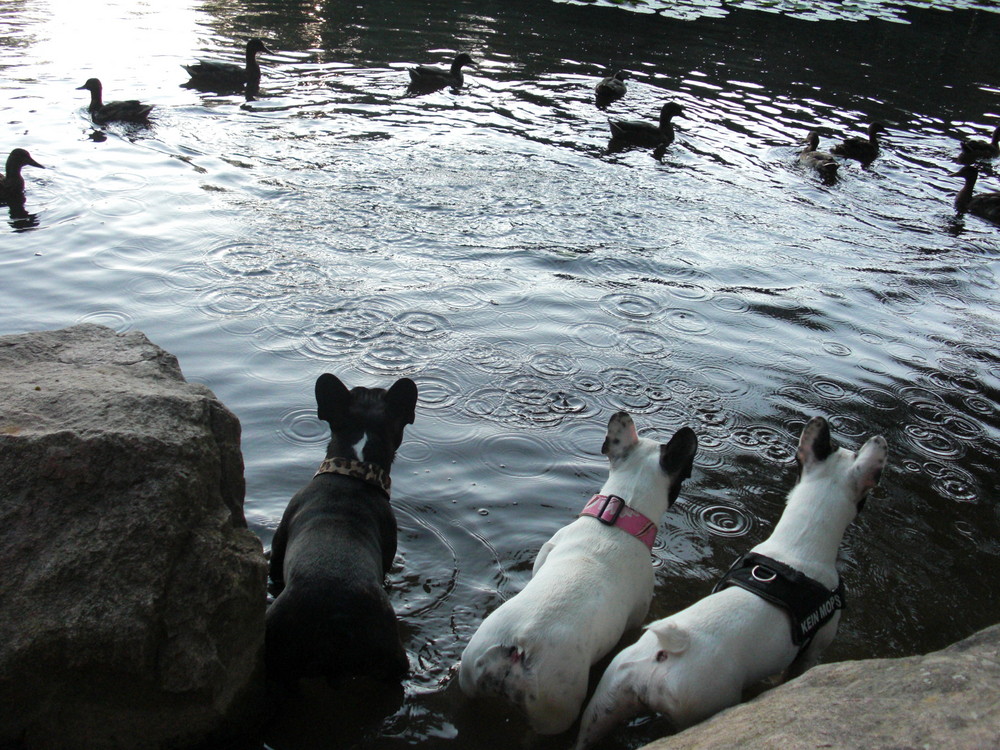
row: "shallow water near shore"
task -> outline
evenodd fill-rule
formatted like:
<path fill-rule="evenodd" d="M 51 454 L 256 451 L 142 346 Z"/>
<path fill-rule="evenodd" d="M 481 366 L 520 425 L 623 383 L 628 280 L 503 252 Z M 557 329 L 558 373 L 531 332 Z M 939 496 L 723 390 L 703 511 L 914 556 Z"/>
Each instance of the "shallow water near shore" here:
<path fill-rule="evenodd" d="M 265 737 L 274 750 L 337 747 L 561 748 L 570 738 L 535 739 L 514 712 L 464 702 L 453 674 L 462 649 L 485 614 L 523 587 L 540 544 L 574 516 L 607 475 L 601 445 L 609 415 L 627 409 L 644 435 L 665 441 L 683 424 L 694 428 L 701 442 L 694 473 L 663 522 L 654 552 L 658 587 L 649 619 L 665 616 L 703 596 L 736 555 L 768 536 L 794 477 L 793 450 L 802 426 L 812 414 L 829 417 L 837 441 L 852 448 L 879 433 L 890 443 L 890 468 L 841 546 L 849 606 L 826 660 L 898 656 L 938 649 L 1000 619 L 993 583 L 1000 573 L 1000 511 L 994 486 L 1000 456 L 999 227 L 953 213 L 959 138 L 987 138 L 1000 120 L 999 13 L 973 1 L 944 12 L 918 3 L 634 3 L 383 3 L 376 6 L 258 2 L 170 3 L 174 6 L 0 1 L 0 111 L 4 148 L 25 147 L 46 169 L 26 168 L 26 215 L 0 214 L 0 334 L 90 322 L 142 332 L 178 357 L 187 379 L 207 384 L 242 421 L 249 524 L 267 547 L 286 503 L 322 460 L 327 432 L 315 416 L 313 382 L 330 371 L 350 385 L 387 386 L 403 375 L 417 381 L 421 399 L 393 469 L 393 502 L 399 523 L 399 555 L 388 582 L 413 667 L 400 698 L 359 719 L 360 707 L 326 719 L 285 717 Z M 236 61 L 251 34 L 267 40 L 262 91 L 255 101 L 187 89 L 181 65 L 202 57 Z M 831 186 L 795 164 L 805 132 L 818 127 L 823 149 L 875 120 L 887 124 L 881 155 L 868 169 L 847 161 Z M 659 162 L 644 148 L 608 154 L 608 118 L 653 120 L 668 99 L 683 105 L 675 142 Z M 106 99 L 138 98 L 155 105 L 153 126 L 93 128 L 79 86 L 92 75 L 103 79 Z M 408 65 L 447 62 L 461 49 L 478 61 L 462 90 L 406 96 Z M 631 71 L 627 96 L 602 112 L 593 105 L 593 84 L 611 68 Z M 669 730 L 645 718 L 601 746 L 632 749 Z M 993 167 L 985 167 L 977 190 L 1000 190 Z"/>

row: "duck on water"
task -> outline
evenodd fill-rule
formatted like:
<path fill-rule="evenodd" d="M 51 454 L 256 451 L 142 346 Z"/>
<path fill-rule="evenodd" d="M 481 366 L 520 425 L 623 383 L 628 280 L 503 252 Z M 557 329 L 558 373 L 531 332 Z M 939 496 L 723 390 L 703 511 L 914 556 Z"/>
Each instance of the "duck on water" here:
<path fill-rule="evenodd" d="M 104 124 L 110 122 L 125 122 L 141 124 L 148 124 L 149 116 L 153 106 L 144 104 L 137 100 L 112 101 L 104 103 L 102 99 L 102 82 L 96 78 L 89 78 L 78 90 L 88 90 L 92 96 L 88 109 L 93 121 L 98 124 Z"/>
<path fill-rule="evenodd" d="M 629 73 L 623 70 L 619 70 L 612 75 L 604 78 L 595 87 L 595 103 L 598 108 L 603 109 L 613 102 L 618 100 L 624 97 L 627 91 L 627 87 L 625 80 L 629 77 Z"/>
<path fill-rule="evenodd" d="M 449 69 L 428 65 L 419 65 L 408 69 L 410 79 L 409 92 L 414 93 L 427 93 L 447 87 L 458 89 L 464 85 L 464 77 L 461 69 L 465 66 L 475 66 L 476 64 L 468 53 L 460 53 L 454 59 Z"/>
<path fill-rule="evenodd" d="M 837 172 L 839 165 L 835 158 L 830 153 L 819 151 L 819 135 L 817 131 L 810 131 L 807 136 L 805 145 L 798 157 L 799 163 L 805 166 L 816 170 L 825 181 L 832 181 L 836 179 Z"/>
<path fill-rule="evenodd" d="M 21 172 L 22 166 L 31 166 L 39 168 L 45 167 L 32 158 L 28 151 L 22 148 L 15 148 L 10 153 L 6 161 L 4 177 L 0 177 L 0 201 L 6 203 L 15 202 L 23 202 L 25 185 Z"/>
<path fill-rule="evenodd" d="M 272 53 L 260 38 L 250 38 L 246 46 L 244 67 L 234 63 L 202 60 L 190 65 L 181 66 L 188 72 L 190 79 L 185 86 L 213 91 L 236 91 L 245 87 L 254 88 L 259 86 L 261 71 L 257 58 L 258 53 Z"/>
<path fill-rule="evenodd" d="M 632 146 L 649 146 L 654 147 L 653 157 L 660 159 L 674 139 L 673 117 L 681 115 L 683 111 L 682 106 L 674 102 L 668 102 L 662 106 L 658 124 L 642 121 L 609 121 L 609 126 L 612 136 L 608 146 L 608 151 L 616 151 Z"/>
<path fill-rule="evenodd" d="M 870 165 L 878 156 L 880 147 L 877 137 L 879 133 L 887 132 L 884 125 L 877 122 L 872 122 L 867 129 L 868 138 L 858 136 L 850 137 L 830 149 L 832 154 L 859 161 L 864 167 Z"/>
<path fill-rule="evenodd" d="M 960 142 L 960 151 L 958 159 L 961 163 L 969 164 L 978 161 L 988 161 L 1000 156 L 1000 125 L 993 132 L 991 141 L 987 141 L 972 139 L 966 139 Z"/>
<path fill-rule="evenodd" d="M 973 193 L 979 174 L 978 168 L 973 165 L 966 165 L 950 176 L 965 178 L 965 183 L 956 196 L 954 204 L 958 214 L 969 213 L 1000 225 L 1000 192 L 991 192 L 974 195 Z"/>

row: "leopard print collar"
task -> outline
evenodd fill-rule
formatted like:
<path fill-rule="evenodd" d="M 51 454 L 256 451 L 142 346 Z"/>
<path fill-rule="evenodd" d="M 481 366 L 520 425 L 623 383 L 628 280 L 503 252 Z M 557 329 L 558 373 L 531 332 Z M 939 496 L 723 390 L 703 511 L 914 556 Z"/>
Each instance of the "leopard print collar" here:
<path fill-rule="evenodd" d="M 344 457 L 332 457 L 324 460 L 321 464 L 315 475 L 326 474 L 335 474 L 348 476 L 362 480 L 381 489 L 388 495 L 390 490 L 391 482 L 389 474 L 377 465 Z"/>

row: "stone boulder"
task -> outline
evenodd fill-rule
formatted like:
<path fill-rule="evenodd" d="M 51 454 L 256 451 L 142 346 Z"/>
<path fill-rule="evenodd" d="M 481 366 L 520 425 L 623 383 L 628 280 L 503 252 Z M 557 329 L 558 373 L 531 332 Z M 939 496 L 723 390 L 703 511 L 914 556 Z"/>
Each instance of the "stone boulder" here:
<path fill-rule="evenodd" d="M 156 346 L 140 332 L 121 334 L 97 325 L 78 325 L 67 329 L 0 337 L 0 730 L 0 747 L 74 750 L 218 747 L 254 726 L 261 700 L 266 566 L 260 542 L 246 527 L 242 508 L 244 489 L 239 422 L 206 387 L 185 382 L 175 357 Z"/>
<path fill-rule="evenodd" d="M 724 748 L 783 750 L 870 748 L 960 750 L 1000 747 L 1000 624 L 981 631 L 945 649 L 922 656 L 891 659 L 875 659 L 827 664 L 815 667 L 797 679 L 762 694 L 754 700 L 729 709 L 688 730 L 645 746 L 642 750 L 680 750 Z"/>

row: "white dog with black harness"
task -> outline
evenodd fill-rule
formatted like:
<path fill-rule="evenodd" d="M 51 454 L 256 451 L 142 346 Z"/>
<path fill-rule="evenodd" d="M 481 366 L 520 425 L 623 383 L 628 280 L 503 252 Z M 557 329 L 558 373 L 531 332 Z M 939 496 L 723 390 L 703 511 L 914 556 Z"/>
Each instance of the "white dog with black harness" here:
<path fill-rule="evenodd" d="M 803 429 L 796 456 L 801 472 L 771 537 L 737 560 L 708 597 L 669 617 L 650 624 L 638 641 L 620 652 L 609 665 L 583 715 L 576 750 L 585 750 L 619 723 L 647 710 L 665 714 L 678 731 L 739 702 L 746 688 L 784 671 L 786 679 L 799 674 L 817 663 L 823 650 L 833 641 L 845 602 L 843 586 L 836 568 L 838 549 L 845 531 L 862 506 L 867 492 L 876 485 L 887 460 L 887 443 L 881 435 L 868 440 L 857 453 L 833 446 L 826 420 L 816 416 Z"/>
<path fill-rule="evenodd" d="M 681 428 L 666 445 L 638 436 L 632 418 L 623 411 L 611 417 L 602 451 L 610 460 L 610 475 L 598 494 L 592 497 L 576 520 L 560 529 L 542 546 L 535 560 L 532 577 L 523 590 L 486 617 L 462 655 L 459 675 L 461 690 L 469 696 L 503 696 L 525 711 L 533 729 L 542 735 L 566 732 L 578 716 L 586 696 L 590 667 L 615 646 L 627 628 L 639 627 L 647 613 L 655 587 L 651 551 L 660 518 L 677 497 L 682 483 L 690 474 L 697 445 L 696 435 L 688 428 Z"/>

